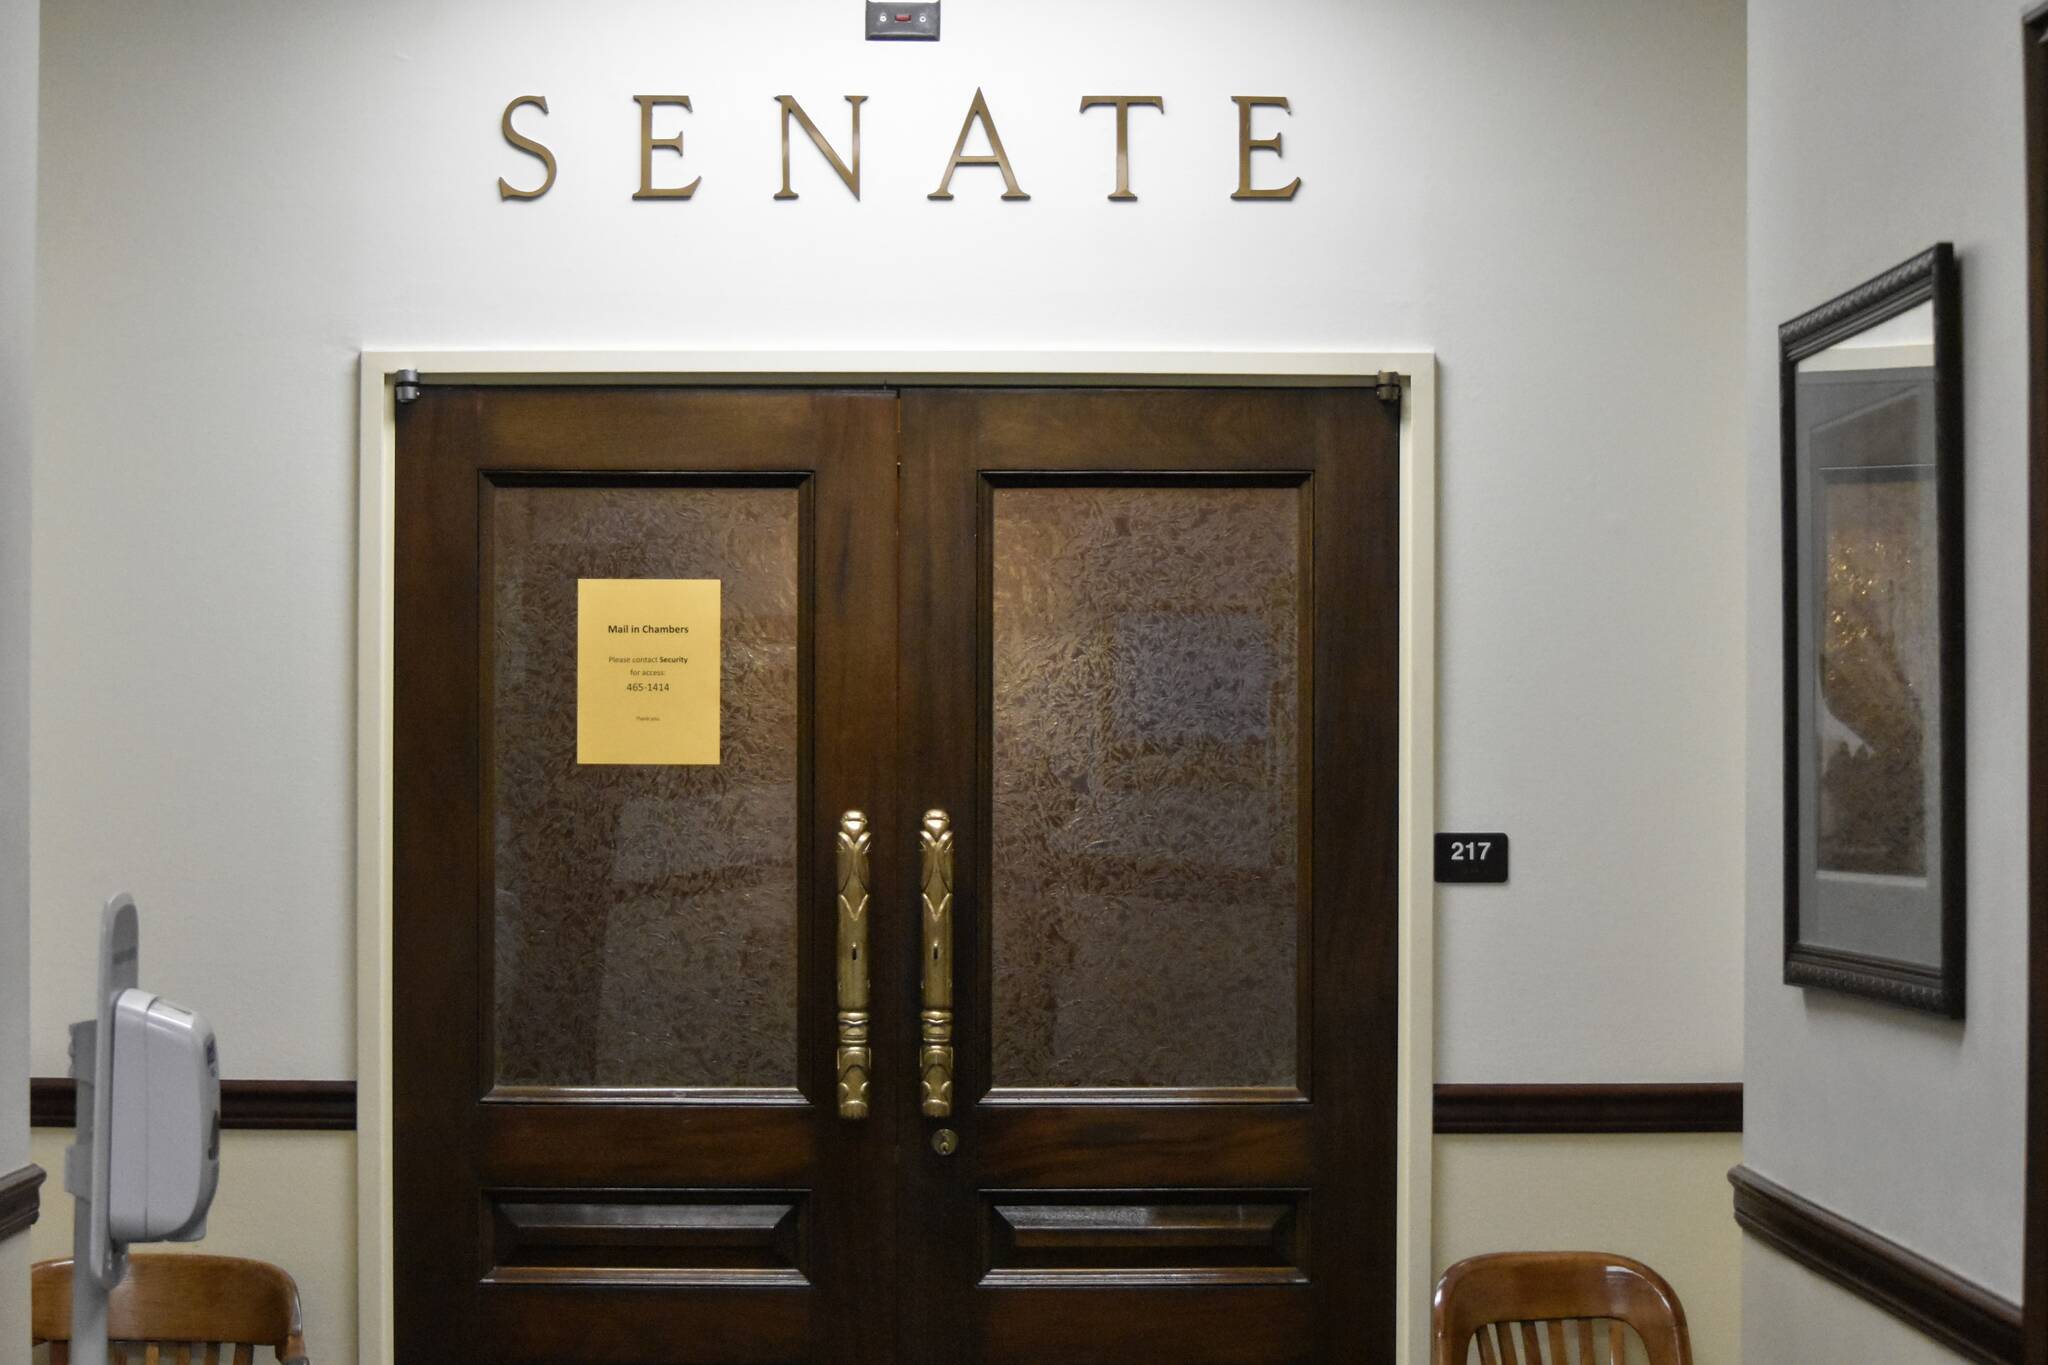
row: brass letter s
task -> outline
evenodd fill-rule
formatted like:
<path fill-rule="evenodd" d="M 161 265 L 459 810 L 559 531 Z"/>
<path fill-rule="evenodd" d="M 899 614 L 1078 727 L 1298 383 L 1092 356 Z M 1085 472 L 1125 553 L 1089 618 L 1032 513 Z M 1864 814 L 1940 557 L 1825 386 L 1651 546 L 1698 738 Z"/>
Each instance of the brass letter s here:
<path fill-rule="evenodd" d="M 515 99 L 507 105 L 501 117 L 501 133 L 510 145 L 539 159 L 545 167 L 545 178 L 538 188 L 530 190 L 514 189 L 502 176 L 497 183 L 501 199 L 536 199 L 548 192 L 555 182 L 557 171 L 556 157 L 546 146 L 521 134 L 514 129 L 512 121 L 514 111 L 521 106 L 531 105 L 539 109 L 542 114 L 548 114 L 548 105 L 545 96 L 527 95 Z"/>

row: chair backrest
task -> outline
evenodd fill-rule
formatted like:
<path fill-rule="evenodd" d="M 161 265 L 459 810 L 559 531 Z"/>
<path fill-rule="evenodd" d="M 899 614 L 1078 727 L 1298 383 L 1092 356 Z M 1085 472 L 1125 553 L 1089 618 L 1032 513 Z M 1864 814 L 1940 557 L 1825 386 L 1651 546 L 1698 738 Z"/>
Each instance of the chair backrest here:
<path fill-rule="evenodd" d="M 1625 1257 L 1600 1252 L 1499 1253 L 1472 1258 L 1451 1266 L 1439 1281 L 1434 1295 L 1432 1365 L 1464 1365 L 1476 1336 L 1482 1365 L 1543 1365 L 1546 1342 L 1550 1365 L 1625 1365 L 1625 1324 L 1641 1337 L 1650 1365 L 1692 1365 L 1684 1311 L 1670 1285 L 1651 1268 Z"/>
<path fill-rule="evenodd" d="M 271 1347 L 280 1362 L 303 1365 L 306 1360 L 298 1289 L 290 1276 L 278 1267 L 259 1261 L 206 1255 L 140 1254 L 130 1257 L 128 1274 L 110 1296 L 107 1317 L 111 1360 L 125 1363 L 132 1359 L 151 1365 L 221 1365 L 223 1346 L 232 1348 L 232 1365 L 253 1365 L 255 1346 Z M 70 1365 L 72 1261 L 52 1259 L 32 1266 L 31 1338 L 34 1344 L 51 1343 L 51 1365 Z"/>

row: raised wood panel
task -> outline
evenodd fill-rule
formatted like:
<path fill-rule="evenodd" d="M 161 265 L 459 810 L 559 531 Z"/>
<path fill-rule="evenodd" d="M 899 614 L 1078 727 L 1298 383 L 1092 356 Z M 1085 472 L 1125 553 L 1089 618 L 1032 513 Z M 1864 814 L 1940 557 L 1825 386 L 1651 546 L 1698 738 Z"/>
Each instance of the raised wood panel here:
<path fill-rule="evenodd" d="M 479 1151 L 482 1179 L 491 1186 L 540 1187 L 565 1185 L 659 1186 L 672 1183 L 675 1171 L 691 1172 L 693 1184 L 804 1187 L 817 1154 L 818 1116 L 807 1106 L 783 1104 L 666 1106 L 603 1104 L 490 1104 L 480 1106 Z"/>
<path fill-rule="evenodd" d="M 554 1365 L 571 1360 L 599 1365 L 659 1365 L 679 1359 L 717 1361 L 724 1365 L 807 1365 L 812 1359 L 816 1292 L 800 1286 L 737 1285 L 723 1289 L 699 1286 L 684 1294 L 653 1293 L 646 1288 L 486 1283 L 480 1289 L 480 1326 L 472 1357 L 499 1365 Z"/>
<path fill-rule="evenodd" d="M 590 387 L 507 386 L 490 388 L 475 409 L 474 435 L 493 469 L 608 471 L 633 469 L 798 472 L 821 462 L 829 468 L 835 454 L 866 455 L 879 431 L 868 419 L 883 408 L 893 420 L 894 397 L 884 390 L 755 389 L 631 386 L 617 389 Z"/>
<path fill-rule="evenodd" d="M 1309 1337 L 1313 1308 L 1312 1292 L 1306 1285 L 1196 1286 L 1120 1290 L 1096 1286 L 1073 1288 L 991 1287 L 976 1290 L 972 1307 L 982 1323 L 986 1365 L 1128 1365 L 1134 1362 L 1170 1362 L 1174 1365 L 1303 1365 L 1318 1358 Z"/>
<path fill-rule="evenodd" d="M 487 1197 L 487 1232 L 495 1261 L 488 1278 L 499 1283 L 599 1283 L 682 1284 L 745 1281 L 752 1283 L 803 1283 L 803 1196 L 786 1191 L 611 1191 L 500 1192 Z"/>
<path fill-rule="evenodd" d="M 996 1193 L 988 1196 L 988 1273 L 982 1284 L 1127 1283 L 1261 1283 L 1306 1282 L 1306 1221 L 1300 1192 L 1261 1190 L 1163 1193 L 1157 1191 Z"/>
<path fill-rule="evenodd" d="M 1165 1173 L 1182 1186 L 1310 1185 L 1313 1116 L 1307 1105 L 1262 1106 L 1057 1106 L 1035 1107 L 983 1106 L 975 1114 L 980 1177 L 985 1186 L 1134 1187 L 1154 1183 Z"/>

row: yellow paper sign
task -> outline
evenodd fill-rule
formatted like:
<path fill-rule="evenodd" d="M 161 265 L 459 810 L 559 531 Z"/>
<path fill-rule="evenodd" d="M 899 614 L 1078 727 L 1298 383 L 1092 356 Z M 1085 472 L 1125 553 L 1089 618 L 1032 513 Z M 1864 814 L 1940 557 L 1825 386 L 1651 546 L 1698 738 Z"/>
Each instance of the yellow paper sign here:
<path fill-rule="evenodd" d="M 581 764 L 716 765 L 720 760 L 720 581 L 715 579 L 583 579 L 578 582 L 577 761 Z"/>

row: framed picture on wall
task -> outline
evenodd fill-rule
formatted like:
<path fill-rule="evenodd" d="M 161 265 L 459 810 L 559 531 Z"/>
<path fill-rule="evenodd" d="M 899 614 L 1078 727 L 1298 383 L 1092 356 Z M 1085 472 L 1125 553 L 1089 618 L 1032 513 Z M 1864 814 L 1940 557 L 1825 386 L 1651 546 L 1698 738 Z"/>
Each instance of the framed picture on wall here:
<path fill-rule="evenodd" d="M 1942 243 L 1780 328 L 1785 658 L 1785 981 L 1796 986 L 1831 988 L 1960 1019 L 1964 1010 L 1964 898 L 1962 376 L 1958 268 L 1952 247 Z"/>

